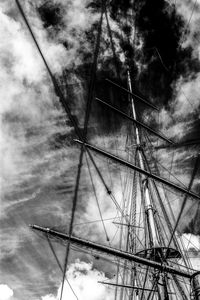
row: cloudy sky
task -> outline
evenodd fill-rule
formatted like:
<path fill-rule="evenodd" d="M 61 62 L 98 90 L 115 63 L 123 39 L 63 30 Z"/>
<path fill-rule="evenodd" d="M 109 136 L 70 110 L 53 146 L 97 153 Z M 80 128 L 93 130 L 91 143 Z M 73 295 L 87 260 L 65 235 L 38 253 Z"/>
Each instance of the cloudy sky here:
<path fill-rule="evenodd" d="M 0 107 L 1 123 L 0 135 L 1 161 L 0 178 L 1 182 L 0 247 L 0 300 L 55 300 L 59 295 L 62 276 L 46 240 L 29 229 L 28 224 L 35 223 L 43 226 L 68 228 L 78 161 L 79 149 L 70 142 L 74 135 L 73 129 L 54 91 L 52 83 L 14 1 L 10 0 L 0 0 L 0 87 L 1 103 Z M 159 115 L 143 110 L 142 118 L 178 142 L 189 139 L 199 138 L 199 127 L 200 37 L 200 1 L 176 1 L 176 10 L 182 17 L 182 40 L 177 37 L 178 42 L 168 56 L 159 44 L 150 45 L 145 30 L 145 24 L 138 19 L 138 26 L 142 33 L 136 46 L 138 59 L 137 65 L 142 74 L 136 77 L 142 81 L 136 87 L 143 95 L 147 96 L 148 83 L 144 84 L 148 74 L 150 83 L 159 75 L 162 79 L 154 89 L 150 90 L 150 100 L 160 107 Z M 84 118 L 84 100 L 87 94 L 85 79 L 88 75 L 86 64 L 92 53 L 91 48 L 92 32 L 96 32 L 96 24 L 100 16 L 95 6 L 88 6 L 92 2 L 85 0 L 65 1 L 61 0 L 47 1 L 41 0 L 36 3 L 32 1 L 20 1 L 23 7 L 38 41 L 49 65 L 67 96 L 73 113 L 81 126 Z M 95 261 L 91 256 L 72 250 L 67 276 L 79 299 L 99 300 L 103 299 L 111 300 L 114 291 L 96 282 L 114 278 L 115 269 L 109 263 Z M 159 149 L 158 160 L 163 160 L 166 168 L 170 167 L 184 184 L 188 185 L 189 180 L 198 148 L 196 147 L 176 151 Z M 89 174 L 84 160 L 76 218 L 75 223 L 83 223 L 100 219 L 99 212 L 94 197 L 89 194 L 87 189 Z M 182 236 L 188 248 L 192 248 L 196 256 L 193 260 L 195 265 L 199 264 L 198 258 L 200 223 L 190 224 L 198 207 L 197 203 L 190 200 L 187 205 L 187 210 L 181 228 L 186 233 Z M 97 124 L 96 128 L 91 130 L 93 142 L 106 147 L 117 142 L 120 149 L 123 142 L 119 129 L 121 125 L 115 124 L 117 138 L 113 139 L 105 129 L 110 121 L 108 116 L 102 117 L 97 109 L 91 125 Z M 120 26 L 118 18 L 109 17 L 111 30 L 116 33 L 113 38 L 119 65 L 125 62 L 124 48 L 130 60 L 131 54 L 125 36 L 126 19 L 122 17 Z M 94 180 L 100 200 L 104 219 L 112 219 L 105 222 L 107 233 L 112 241 L 118 228 L 111 223 L 116 216 L 113 205 L 96 176 Z M 112 76 L 116 71 L 108 72 L 109 66 L 113 67 L 113 50 L 108 41 L 109 33 L 104 18 L 102 48 L 99 61 L 99 81 L 101 85 L 104 74 Z M 100 223 L 94 223 L 90 226 L 76 226 L 77 233 L 106 243 L 105 234 Z M 106 178 L 115 191 L 116 199 L 120 201 L 121 193 L 118 189 L 119 178 L 105 174 Z M 64 247 L 55 243 L 54 246 L 62 265 L 64 260 Z M 62 299 L 75 299 L 74 294 L 66 283 Z M 171 56 L 177 63 L 177 69 L 172 69 Z M 176 52 L 181 54 L 182 65 L 175 56 Z M 143 46 L 146 56 L 138 55 Z M 195 178 L 195 191 L 198 192 L 198 180 Z M 97 131 L 100 122 L 101 139 Z M 170 88 L 163 89 L 167 81 Z M 104 95 L 101 87 L 96 91 Z M 63 79 L 67 79 L 67 90 Z M 111 15 L 116 12 L 112 6 Z M 85 73 L 80 77 L 78 71 Z M 181 203 L 176 202 L 177 209 Z M 97 163 L 102 164 L 98 158 Z M 132 32 L 129 37 L 131 42 Z"/>

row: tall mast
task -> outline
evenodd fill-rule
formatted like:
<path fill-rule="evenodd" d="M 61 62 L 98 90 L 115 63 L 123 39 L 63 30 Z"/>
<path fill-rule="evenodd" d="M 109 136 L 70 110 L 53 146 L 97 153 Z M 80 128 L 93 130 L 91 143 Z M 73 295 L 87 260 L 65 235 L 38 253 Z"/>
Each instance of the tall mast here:
<path fill-rule="evenodd" d="M 142 190 L 141 193 L 141 197 L 144 197 L 143 202 L 145 206 L 145 210 L 148 229 L 149 247 L 151 248 L 160 246 L 159 243 L 158 233 L 156 229 L 155 223 L 154 216 L 155 211 L 153 207 L 150 195 L 149 186 L 149 181 L 148 177 L 143 174 L 141 176 L 141 186 Z M 141 141 L 139 129 L 137 124 L 135 124 L 135 128 L 136 150 L 136 154 L 138 158 L 139 167 L 143 170 L 145 170 L 145 167 L 143 159 L 143 155 L 141 145 Z M 137 117 L 136 112 L 134 100 L 133 96 L 130 93 L 129 97 L 131 106 L 131 113 L 134 120 L 137 121 Z M 132 94 L 132 85 L 131 81 L 130 72 L 128 68 L 127 73 L 128 89 Z M 130 300 L 134 299 L 137 300 L 139 299 L 139 294 L 133 295 L 133 292 L 131 298 L 130 296 Z M 136 281 L 132 283 L 137 285 L 136 278 L 137 277 L 133 276 L 134 281 Z M 143 289 L 141 297 L 143 298 L 144 293 Z M 147 271 L 148 273 L 148 268 Z M 146 275 L 147 277 L 147 272 Z"/>
<path fill-rule="evenodd" d="M 150 246 L 152 247 L 156 247 L 160 246 L 159 244 L 158 233 L 156 229 L 154 218 L 154 209 L 152 204 L 151 201 L 149 189 L 148 178 L 144 175 L 142 173 L 142 184 L 143 194 L 145 199 L 144 200 L 146 208 L 147 222 L 148 226 L 149 236 Z M 136 141 L 137 150 L 138 154 L 139 162 L 139 167 L 143 170 L 145 170 L 145 168 L 142 155 L 141 144 L 140 136 L 138 127 L 139 126 L 135 125 Z M 137 119 L 134 100 L 132 96 L 130 96 L 131 100 L 131 104 L 132 114 L 134 119 L 137 120 Z M 130 92 L 132 93 L 132 86 L 131 82 L 130 73 L 128 69 L 128 87 Z"/>
<path fill-rule="evenodd" d="M 155 215 L 156 211 L 153 205 L 151 195 L 149 188 L 150 188 L 149 179 L 145 174 L 141 174 L 141 195 L 146 217 L 146 222 L 148 230 L 148 241 L 149 245 L 147 245 L 147 249 L 142 250 L 137 254 L 150 259 L 152 259 L 156 261 L 160 261 L 161 263 L 166 262 L 167 254 L 168 252 L 164 248 L 159 237 L 158 231 L 155 220 Z M 152 281 L 152 290 L 153 286 L 157 291 L 158 295 L 158 299 L 169 300 L 168 287 L 168 278 L 164 272 L 161 277 L 162 281 L 161 287 L 158 283 L 160 276 L 160 274 L 155 271 L 154 276 L 155 278 L 153 283 Z M 139 166 L 141 170 L 146 171 L 144 160 L 145 159 L 143 150 L 141 145 L 141 141 L 140 132 L 137 124 L 135 124 L 136 152 L 137 150 L 138 160 Z M 134 100 L 133 96 L 130 93 L 131 112 L 134 120 L 137 121 L 137 117 L 136 112 Z M 129 70 L 127 71 L 128 87 L 129 90 L 132 94 L 132 87 L 130 74 Z M 175 255 L 180 254 L 175 249 L 171 249 L 176 253 Z M 148 270 L 147 268 L 145 278 L 148 276 Z M 144 289 L 140 298 L 143 299 Z M 174 256 L 170 253 L 169 257 L 173 258 Z M 138 296 L 135 298 L 138 299 Z M 146 279 L 143 280 L 146 281 Z"/>

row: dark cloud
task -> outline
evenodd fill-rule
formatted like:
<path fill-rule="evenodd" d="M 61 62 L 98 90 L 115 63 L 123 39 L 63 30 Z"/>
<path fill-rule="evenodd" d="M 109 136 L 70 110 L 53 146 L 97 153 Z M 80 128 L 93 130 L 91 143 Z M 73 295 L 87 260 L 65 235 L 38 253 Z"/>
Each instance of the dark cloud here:
<path fill-rule="evenodd" d="M 38 7 L 38 12 L 43 22 L 44 27 L 47 28 L 54 27 L 55 30 L 55 27 L 62 26 L 62 27 L 64 26 L 63 21 L 62 14 L 63 16 L 63 9 L 64 9 L 62 5 L 54 2 L 52 1 L 47 1 L 42 4 L 42 5 Z"/>

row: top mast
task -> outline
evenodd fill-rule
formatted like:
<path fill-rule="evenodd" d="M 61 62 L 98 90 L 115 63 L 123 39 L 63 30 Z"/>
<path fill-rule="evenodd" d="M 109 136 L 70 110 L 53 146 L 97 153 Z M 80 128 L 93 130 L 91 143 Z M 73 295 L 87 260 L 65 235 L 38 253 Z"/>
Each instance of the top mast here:
<path fill-rule="evenodd" d="M 151 201 L 148 183 L 148 177 L 142 174 L 142 187 L 145 200 L 147 218 L 148 222 L 147 221 L 149 233 L 150 247 L 157 247 L 161 246 L 159 244 L 158 233 L 156 229 L 154 218 L 154 210 Z M 137 124 L 135 128 L 136 138 L 136 143 L 139 161 L 139 167 L 143 170 L 145 170 L 145 168 L 142 156 L 141 145 L 139 130 Z M 135 106 L 134 100 L 132 96 L 131 97 L 131 111 L 134 119 L 137 120 Z M 129 70 L 127 71 L 128 77 L 128 88 L 132 94 L 132 88 L 130 75 L 130 71 Z"/>
<path fill-rule="evenodd" d="M 141 174 L 141 196 L 145 213 L 147 226 L 148 230 L 148 243 L 147 248 L 135 254 L 152 260 L 161 262 L 162 263 L 166 263 L 168 258 L 180 257 L 180 253 L 175 249 L 167 249 L 159 237 L 158 231 L 155 219 L 155 215 L 156 211 L 153 205 L 152 195 L 150 192 L 150 185 L 149 178 L 145 174 Z M 152 284 L 152 289 L 154 287 L 158 294 L 155 299 L 160 299 L 169 300 L 168 285 L 168 278 L 164 271 L 162 275 L 154 271 L 155 280 Z M 141 146 L 141 139 L 139 129 L 136 123 L 135 125 L 136 145 L 136 152 L 138 156 L 138 160 L 139 166 L 141 170 L 146 171 L 145 165 L 143 159 L 145 158 L 143 150 Z M 137 120 L 135 105 L 133 97 L 130 95 L 131 112 L 134 119 Z M 131 82 L 130 71 L 127 71 L 128 89 L 132 94 L 132 86 Z M 159 284 L 159 279 L 161 276 L 162 284 Z M 144 291 L 142 293 L 141 299 L 143 299 Z M 147 268 L 146 273 L 146 278 L 147 276 L 148 270 Z"/>

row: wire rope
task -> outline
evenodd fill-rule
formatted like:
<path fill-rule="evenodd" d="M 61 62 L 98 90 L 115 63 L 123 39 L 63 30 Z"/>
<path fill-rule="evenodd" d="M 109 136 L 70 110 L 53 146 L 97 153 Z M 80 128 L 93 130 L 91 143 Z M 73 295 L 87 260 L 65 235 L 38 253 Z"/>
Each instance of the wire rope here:
<path fill-rule="evenodd" d="M 46 237 L 46 238 L 48 242 L 50 248 L 57 263 L 63 275 L 64 272 L 62 268 L 61 264 L 56 253 L 50 240 L 47 234 Z M 65 278 L 70 288 L 77 300 L 79 299 L 76 294 L 65 273 Z"/>
<path fill-rule="evenodd" d="M 102 25 L 103 15 L 105 11 L 103 3 L 103 0 L 102 1 L 101 6 L 101 10 L 100 19 L 98 25 L 97 39 L 96 42 L 93 56 L 93 60 L 90 79 L 88 95 L 87 100 L 86 110 L 85 117 L 84 126 L 83 137 L 83 141 L 85 142 L 87 138 L 88 125 L 91 109 L 92 102 L 94 94 L 94 89 L 96 78 L 96 74 L 98 57 L 100 45 L 100 41 L 102 30 Z M 70 246 L 70 238 L 72 234 L 75 214 L 77 202 L 79 186 L 80 181 L 82 164 L 84 151 L 85 149 L 84 144 L 82 144 L 81 147 L 79 161 L 76 183 L 73 202 L 73 203 L 70 226 L 69 231 L 69 238 L 68 243 L 66 249 L 65 260 L 64 269 L 64 273 L 66 272 L 68 261 Z M 62 283 L 61 288 L 60 300 L 62 300 L 63 291 L 64 283 L 64 274 Z"/>
<path fill-rule="evenodd" d="M 191 267 L 191 264 L 188 257 L 188 254 L 187 254 L 183 256 L 183 259 L 185 263 L 187 268 L 189 268 L 190 265 Z M 166 221 L 167 219 L 167 223 L 169 227 L 170 232 L 172 233 L 173 229 L 172 230 L 172 225 L 168 217 L 167 213 L 164 214 Z M 177 239 L 175 235 L 174 238 L 175 245 L 179 250 L 181 253 L 181 249 Z M 160 197 L 160 195 L 157 187 L 155 184 L 155 182 L 153 181 L 155 189 L 156 189 L 158 197 L 160 198 L 157 199 L 160 199 L 160 203 L 162 204 Z M 171 209 L 171 205 L 170 204 L 172 201 L 167 200 L 173 219 L 174 219 L 174 215 Z M 162 185 L 164 191 L 165 193 L 166 188 Z M 164 210 L 165 213 L 164 205 L 163 207 L 163 205 L 161 206 Z M 167 199 L 166 194 L 165 197 Z M 148 138 L 147 134 L 146 137 Z M 155 163 L 157 163 L 156 160 Z M 174 202 L 176 200 L 175 198 Z M 162 222 L 161 223 L 162 225 Z"/>
<path fill-rule="evenodd" d="M 88 161 L 87 154 L 86 156 L 86 160 L 89 173 L 90 179 L 91 181 L 94 194 L 98 209 L 101 220 L 103 226 L 107 241 L 109 242 L 109 239 L 105 225 L 105 223 L 104 223 L 102 214 L 99 202 L 97 195 L 97 194 L 94 183 L 91 172 L 90 166 Z"/>
<path fill-rule="evenodd" d="M 112 190 L 113 187 L 113 183 L 111 174 L 110 163 L 109 159 L 107 158 L 106 160 L 107 168 L 110 179 L 110 184 Z M 103 134 L 103 139 L 104 149 L 108 149 L 106 146 L 105 139 L 104 135 Z"/>
<path fill-rule="evenodd" d="M 91 221 L 80 223 L 75 223 L 74 226 L 79 226 L 86 225 L 91 223 L 102 222 L 102 220 L 100 219 L 98 220 Z M 117 218 L 121 218 L 119 217 L 112 217 L 114 218 L 109 218 L 103 219 L 104 222 L 107 221 L 113 220 Z"/>
<path fill-rule="evenodd" d="M 176 223 L 173 230 L 171 237 L 168 244 L 168 249 L 170 245 L 174 235 L 179 222 L 183 211 L 185 207 L 187 200 L 187 195 L 186 195 L 183 200 L 179 214 L 177 218 Z M 193 167 L 193 171 L 190 181 L 188 188 L 188 190 L 190 190 L 192 186 L 193 182 L 194 179 L 198 168 L 200 158 L 200 154 L 199 154 L 196 159 L 194 169 Z"/>

